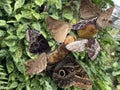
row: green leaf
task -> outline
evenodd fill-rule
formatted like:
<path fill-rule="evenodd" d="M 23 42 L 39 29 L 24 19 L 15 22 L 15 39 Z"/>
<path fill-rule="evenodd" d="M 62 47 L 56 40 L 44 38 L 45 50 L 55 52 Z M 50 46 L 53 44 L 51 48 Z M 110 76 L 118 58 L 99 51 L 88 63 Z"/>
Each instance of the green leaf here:
<path fill-rule="evenodd" d="M 35 12 L 36 11 L 32 11 L 33 16 L 38 20 L 40 19 L 40 14 Z"/>
<path fill-rule="evenodd" d="M 58 0 L 55 4 L 56 8 L 61 10 L 62 8 L 62 0 Z"/>
<path fill-rule="evenodd" d="M 41 28 L 41 26 L 39 22 L 34 22 L 32 25 L 33 28 L 37 30 L 40 30 Z"/>
<path fill-rule="evenodd" d="M 17 87 L 18 83 L 19 82 L 12 82 L 9 87 L 9 88 L 13 89 L 13 88 Z"/>
<path fill-rule="evenodd" d="M 8 73 L 11 73 L 14 69 L 14 65 L 12 61 L 13 60 L 7 60 L 6 65 Z"/>
<path fill-rule="evenodd" d="M 5 35 L 5 31 L 1 30 L 0 31 L 0 37 L 3 37 Z"/>
<path fill-rule="evenodd" d="M 5 4 L 4 7 L 3 7 L 7 14 L 10 15 L 12 12 L 12 8 L 10 4 Z"/>
<path fill-rule="evenodd" d="M 0 20 L 0 26 L 5 26 L 6 25 L 6 21 L 4 20 Z"/>
<path fill-rule="evenodd" d="M 39 6 L 43 5 L 43 3 L 47 0 L 34 0 L 35 4 Z"/>
<path fill-rule="evenodd" d="M 26 0 L 16 0 L 14 7 L 14 11 L 15 11 L 23 6 L 23 5 L 25 1 Z"/>
<path fill-rule="evenodd" d="M 17 33 L 17 35 L 19 39 L 23 39 L 25 36 L 25 32 L 27 28 L 27 25 L 23 24 L 25 25 L 20 24 L 19 25 L 16 31 Z"/>
<path fill-rule="evenodd" d="M 1 50 L 0 51 L 0 57 L 6 57 L 6 56 L 8 52 L 7 50 L 3 49 Z"/>
<path fill-rule="evenodd" d="M 24 16 L 20 14 L 16 14 L 15 17 L 17 21 L 21 21 L 19 20 Z"/>

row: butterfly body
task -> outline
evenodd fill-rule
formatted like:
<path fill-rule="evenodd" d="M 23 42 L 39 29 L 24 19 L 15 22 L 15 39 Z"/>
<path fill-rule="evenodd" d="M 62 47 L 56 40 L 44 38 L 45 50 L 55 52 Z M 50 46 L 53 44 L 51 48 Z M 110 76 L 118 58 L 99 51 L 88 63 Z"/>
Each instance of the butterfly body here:
<path fill-rule="evenodd" d="M 59 87 L 63 88 L 67 87 L 74 86 L 80 87 L 84 89 L 90 89 L 92 87 L 91 82 L 87 74 L 83 68 L 72 58 L 71 57 L 67 57 L 65 58 L 59 63 L 58 63 L 53 72 L 52 78 L 53 78 Z"/>

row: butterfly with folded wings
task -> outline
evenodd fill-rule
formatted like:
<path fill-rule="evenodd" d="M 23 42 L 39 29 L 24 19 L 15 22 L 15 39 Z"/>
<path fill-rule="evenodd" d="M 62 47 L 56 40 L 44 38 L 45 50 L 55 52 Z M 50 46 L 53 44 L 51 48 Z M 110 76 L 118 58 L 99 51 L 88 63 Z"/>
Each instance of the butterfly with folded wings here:
<path fill-rule="evenodd" d="M 42 34 L 41 34 L 36 30 L 29 28 L 26 32 L 26 38 L 29 43 L 29 49 L 28 47 L 29 51 L 30 52 L 36 54 L 36 53 L 49 52 L 50 51 L 50 47 L 47 40 L 46 40 Z"/>
<path fill-rule="evenodd" d="M 81 20 L 77 23 L 72 26 L 72 29 L 77 31 L 78 36 L 81 38 L 89 38 L 95 35 L 99 30 L 103 29 L 110 24 L 110 20 L 109 19 L 112 14 L 114 7 L 111 7 L 104 11 L 100 10 L 96 5 L 91 2 L 91 0 L 80 0 L 80 13 L 83 20 Z"/>

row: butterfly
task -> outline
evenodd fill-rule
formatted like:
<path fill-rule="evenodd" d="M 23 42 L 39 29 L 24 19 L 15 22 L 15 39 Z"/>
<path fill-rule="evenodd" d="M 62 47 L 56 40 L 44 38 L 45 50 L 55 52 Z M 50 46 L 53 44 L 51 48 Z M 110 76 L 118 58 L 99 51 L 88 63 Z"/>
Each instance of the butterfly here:
<path fill-rule="evenodd" d="M 29 52 L 34 53 L 39 53 L 46 52 L 50 51 L 50 47 L 47 40 L 46 40 L 42 34 L 41 34 L 36 30 L 31 29 L 29 28 L 26 32 L 26 38 L 29 43 Z"/>
<path fill-rule="evenodd" d="M 63 60 L 56 65 L 53 70 L 52 77 L 53 79 L 59 87 L 64 88 L 74 86 L 79 87 L 84 89 L 88 89 L 92 88 L 92 84 L 89 78 L 89 77 L 86 72 L 79 63 L 76 62 L 72 57 L 68 56 L 63 59 L 65 60 Z"/>
<path fill-rule="evenodd" d="M 52 64 L 56 63 L 60 61 L 65 57 L 68 55 L 69 51 L 65 48 L 65 44 L 61 43 L 63 44 L 60 44 L 56 50 L 48 54 L 48 64 Z"/>
<path fill-rule="evenodd" d="M 85 19 L 90 19 L 96 17 L 100 16 L 98 15 L 103 11 L 99 10 L 101 9 L 99 8 L 94 4 L 90 1 L 92 0 L 80 0 L 80 13 L 82 18 Z"/>
<path fill-rule="evenodd" d="M 55 40 L 59 43 L 63 43 L 67 35 L 70 31 L 72 26 L 66 22 L 53 19 L 53 18 L 49 16 L 46 18 L 46 22 L 48 29 Z"/>
<path fill-rule="evenodd" d="M 66 45 L 66 48 L 70 51 L 75 52 L 79 51 L 80 52 L 85 51 L 85 43 L 89 42 L 88 41 L 87 39 L 82 39 L 84 40 L 75 41 L 70 43 Z"/>
<path fill-rule="evenodd" d="M 26 71 L 26 74 L 31 75 L 37 74 L 41 72 L 46 69 L 47 65 L 47 54 L 45 53 L 41 53 L 43 54 L 40 54 L 38 58 L 34 59 L 31 59 L 27 61 L 24 63 Z"/>
<path fill-rule="evenodd" d="M 85 44 L 86 46 L 86 51 L 90 59 L 92 60 L 96 59 L 97 56 L 100 50 L 100 46 L 98 42 L 95 38 L 89 38 L 87 43 Z"/>
<path fill-rule="evenodd" d="M 111 21 L 109 19 L 112 14 L 112 12 L 114 8 L 115 7 L 111 7 L 106 10 L 100 13 L 99 16 L 95 17 L 91 19 L 82 20 L 72 26 L 72 29 L 77 31 L 78 36 L 81 38 L 90 38 L 94 36 L 99 30 L 104 29 L 107 25 L 111 24 L 109 22 Z"/>
<path fill-rule="evenodd" d="M 91 37 L 92 38 L 84 39 L 77 41 L 72 42 L 67 45 L 66 44 L 66 48 L 70 51 L 75 52 L 79 52 L 86 51 L 88 55 L 88 57 L 92 60 L 96 59 L 97 56 L 100 50 L 100 46 L 98 42 L 95 38 Z"/>
<path fill-rule="evenodd" d="M 86 20 L 82 20 L 72 26 L 72 29 L 76 31 L 77 31 L 78 37 L 81 38 L 89 38 L 96 34 L 98 31 L 98 30 L 96 26 L 96 21 L 97 17 L 94 17 L 96 18 Z"/>
<path fill-rule="evenodd" d="M 111 7 L 106 10 L 100 13 L 100 14 L 97 19 L 96 23 L 98 27 L 99 30 L 103 29 L 108 25 L 109 25 L 111 21 L 108 19 L 111 17 L 114 7 Z"/>

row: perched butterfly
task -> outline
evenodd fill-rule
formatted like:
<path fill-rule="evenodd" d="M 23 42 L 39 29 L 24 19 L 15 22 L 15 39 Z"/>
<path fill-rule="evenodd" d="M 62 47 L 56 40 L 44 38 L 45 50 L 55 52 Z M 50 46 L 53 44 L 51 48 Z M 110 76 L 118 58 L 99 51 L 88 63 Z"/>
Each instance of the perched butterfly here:
<path fill-rule="evenodd" d="M 96 34 L 98 31 L 98 30 L 96 26 L 96 21 L 97 17 L 94 17 L 96 18 L 86 20 L 82 20 L 72 26 L 72 29 L 77 31 L 77 33 L 80 39 L 81 38 L 89 38 Z"/>
<path fill-rule="evenodd" d="M 96 5 L 91 2 L 91 0 L 80 0 L 80 13 L 82 18 L 85 19 L 90 19 L 96 17 L 98 17 L 101 12 L 101 11 Z"/>
<path fill-rule="evenodd" d="M 34 53 L 39 53 L 46 52 L 50 51 L 50 47 L 47 41 L 42 34 L 39 34 L 39 32 L 35 30 L 29 29 L 26 31 L 26 38 L 29 43 L 29 52 Z"/>
<path fill-rule="evenodd" d="M 66 57 L 67 54 L 68 56 L 69 51 L 65 48 L 65 44 L 60 44 L 56 50 L 48 54 L 48 64 L 52 64 L 56 63 L 60 61 L 65 57 Z"/>
<path fill-rule="evenodd" d="M 27 61 L 24 63 L 26 70 L 26 74 L 31 75 L 37 74 L 41 72 L 46 69 L 47 65 L 47 57 L 46 53 L 41 53 L 43 54 L 40 54 L 38 58 L 34 59 L 31 59 Z"/>
<path fill-rule="evenodd" d="M 74 41 L 75 41 L 75 37 L 71 35 L 68 35 L 65 39 L 64 43 L 60 44 L 56 50 L 48 54 L 48 64 L 54 64 L 62 60 L 64 59 L 62 58 L 65 58 L 68 54 L 70 51 L 66 49 L 66 47 L 65 46 L 70 43 Z"/>
<path fill-rule="evenodd" d="M 97 19 L 96 23 L 97 25 L 99 30 L 102 29 L 103 29 L 108 25 L 109 25 L 111 21 L 108 19 L 111 17 L 114 7 L 111 7 L 101 13 L 100 14 Z"/>
<path fill-rule="evenodd" d="M 92 60 L 96 59 L 97 56 L 100 50 L 100 46 L 98 42 L 95 38 L 89 38 L 87 43 L 86 44 L 86 51 L 90 59 Z"/>
<path fill-rule="evenodd" d="M 108 10 L 103 11 L 100 13 L 98 14 L 100 15 L 96 15 L 98 16 L 91 19 L 81 20 L 81 21 L 77 23 L 72 26 L 72 29 L 77 31 L 78 36 L 81 38 L 89 38 L 94 36 L 92 35 L 95 35 L 98 31 L 99 30 L 103 29 L 109 24 L 111 24 L 109 22 L 111 21 L 109 19 L 112 14 L 112 12 L 114 8 L 115 7 L 111 7 L 107 9 Z M 84 1 L 87 2 L 86 0 Z M 87 6 L 86 4 L 85 6 Z M 89 0 L 88 1 L 89 3 Z"/>
<path fill-rule="evenodd" d="M 92 60 L 96 59 L 97 56 L 100 50 L 100 46 L 96 39 L 91 37 L 92 38 L 84 39 L 77 41 L 72 42 L 67 45 L 66 44 L 66 48 L 70 51 L 75 52 L 79 52 L 86 51 L 90 59 Z"/>
<path fill-rule="evenodd" d="M 89 42 L 88 41 L 87 39 L 82 39 L 84 40 L 75 41 L 70 43 L 66 45 L 66 48 L 70 51 L 75 52 L 79 51 L 77 52 L 85 51 L 85 43 Z"/>
<path fill-rule="evenodd" d="M 51 34 L 56 41 L 60 43 L 64 42 L 65 39 L 67 35 L 70 31 L 72 26 L 66 22 L 53 19 L 53 18 L 48 16 L 46 19 L 46 22 L 49 30 Z"/>
<path fill-rule="evenodd" d="M 65 60 L 63 60 L 57 64 L 53 70 L 53 72 L 52 77 L 58 86 L 62 88 L 73 86 L 79 87 L 85 89 L 90 89 L 92 86 L 91 82 L 86 72 L 82 67 L 81 65 L 77 63 L 74 59 L 68 56 L 63 59 Z"/>

